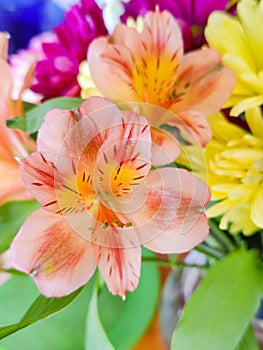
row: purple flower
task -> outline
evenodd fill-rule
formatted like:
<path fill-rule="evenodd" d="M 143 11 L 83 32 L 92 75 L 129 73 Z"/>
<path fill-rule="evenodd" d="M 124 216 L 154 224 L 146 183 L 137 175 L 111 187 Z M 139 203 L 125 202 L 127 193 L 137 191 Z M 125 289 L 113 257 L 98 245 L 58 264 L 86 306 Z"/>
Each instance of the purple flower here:
<path fill-rule="evenodd" d="M 79 65 L 87 56 L 87 50 L 92 40 L 99 36 L 108 34 L 104 24 L 101 10 L 97 5 L 94 0 L 82 0 L 80 5 L 74 5 L 66 14 L 64 23 L 57 26 L 54 30 L 56 37 L 56 41 L 52 43 L 43 43 L 42 47 L 45 58 L 37 63 L 35 75 L 36 81 L 31 88 L 34 92 L 41 93 L 45 99 L 60 96 L 79 96 L 80 92 L 80 88 L 77 81 L 77 77 L 79 70 Z"/>
<path fill-rule="evenodd" d="M 159 10 L 167 10 L 175 17 L 176 17 L 182 30 L 184 41 L 184 49 L 187 51 L 201 47 L 205 42 L 203 31 L 210 13 L 216 10 L 225 10 L 227 4 L 230 0 L 132 0 L 123 6 L 125 6 L 125 12 L 121 19 L 125 22 L 129 16 L 135 18 L 139 15 L 143 16 L 150 10 L 154 11 L 156 6 L 159 6 Z"/>

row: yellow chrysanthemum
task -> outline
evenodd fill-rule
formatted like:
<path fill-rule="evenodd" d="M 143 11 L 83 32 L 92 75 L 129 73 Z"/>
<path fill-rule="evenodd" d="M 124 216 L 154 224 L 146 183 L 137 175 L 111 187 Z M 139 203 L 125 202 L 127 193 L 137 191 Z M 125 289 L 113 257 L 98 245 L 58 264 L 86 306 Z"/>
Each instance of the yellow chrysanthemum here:
<path fill-rule="evenodd" d="M 263 10 L 263 1 L 251 0 L 241 0 L 237 6 L 237 12 L 238 16 L 234 17 L 222 12 L 215 12 L 210 15 L 205 33 L 206 38 L 210 46 L 221 53 L 224 64 L 232 69 L 236 73 L 237 79 L 237 83 L 232 95 L 226 104 L 226 107 L 233 107 L 230 115 L 237 116 L 246 110 L 252 108 L 259 106 L 263 103 Z"/>
<path fill-rule="evenodd" d="M 260 228 L 263 228 L 263 132 L 262 113 L 259 107 L 245 111 L 246 120 L 250 129 L 251 133 L 229 122 L 220 114 L 210 117 L 209 120 L 213 134 L 212 140 L 208 143 L 205 151 L 208 169 L 208 184 L 212 193 L 212 200 L 220 200 L 206 211 L 209 217 L 222 216 L 220 223 L 220 229 L 229 229 L 230 233 L 235 234 L 241 232 L 246 235 L 251 235 Z"/>
<path fill-rule="evenodd" d="M 82 61 L 79 67 L 79 73 L 77 77 L 78 82 L 81 88 L 81 97 L 83 98 L 87 98 L 93 96 L 102 96 L 100 92 L 97 90 L 95 85 L 91 77 L 90 72 L 87 61 Z"/>

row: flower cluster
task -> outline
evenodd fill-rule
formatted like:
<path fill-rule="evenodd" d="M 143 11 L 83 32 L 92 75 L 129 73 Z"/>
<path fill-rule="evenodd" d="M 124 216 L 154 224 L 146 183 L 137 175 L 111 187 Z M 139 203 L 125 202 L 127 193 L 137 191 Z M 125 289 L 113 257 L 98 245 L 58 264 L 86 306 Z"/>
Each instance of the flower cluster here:
<path fill-rule="evenodd" d="M 33 277 L 42 294 L 55 297 L 67 295 L 90 280 L 97 267 L 111 292 L 124 297 L 127 291 L 133 291 L 139 283 L 141 260 L 141 245 L 160 254 L 184 253 L 191 250 L 205 240 L 209 232 L 208 218 L 215 218 L 219 229 L 242 237 L 258 233 L 262 227 L 263 183 L 262 64 L 261 56 L 263 3 L 252 0 L 241 0 L 236 7 L 226 1 L 132 1 L 123 3 L 123 14 L 119 23 L 109 33 L 103 18 L 103 10 L 92 0 L 83 0 L 67 11 L 64 23 L 58 25 L 50 35 L 42 36 L 37 47 L 33 45 L 7 62 L 7 34 L 0 35 L 0 111 L 1 133 L 0 161 L 1 173 L 0 200 L 2 204 L 11 200 L 22 200 L 33 198 L 42 206 L 27 218 L 11 244 L 12 265 Z M 29 88 L 47 102 L 30 110 L 40 111 L 41 126 L 38 131 L 36 143 L 26 131 L 10 129 L 5 124 L 7 119 L 24 115 L 26 126 L 28 115 L 23 110 L 22 93 Z M 69 108 L 70 98 L 65 108 L 45 109 L 50 101 L 56 107 L 57 96 L 86 98 L 77 108 Z M 12 86 L 12 69 L 15 79 L 20 79 L 19 89 Z M 17 74 L 22 66 L 27 68 L 27 74 Z M 140 16 L 139 21 L 131 26 L 131 17 L 136 20 Z"/>

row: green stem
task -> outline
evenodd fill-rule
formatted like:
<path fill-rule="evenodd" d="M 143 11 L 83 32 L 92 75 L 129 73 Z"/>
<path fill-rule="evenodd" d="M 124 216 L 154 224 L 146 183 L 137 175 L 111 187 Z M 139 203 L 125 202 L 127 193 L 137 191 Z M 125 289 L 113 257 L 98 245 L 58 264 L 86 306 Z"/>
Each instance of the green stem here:
<path fill-rule="evenodd" d="M 226 233 L 220 230 L 217 225 L 214 221 L 210 219 L 209 221 L 210 231 L 211 234 L 224 249 L 227 252 L 229 252 L 237 248 L 237 244 L 235 240 L 231 239 L 231 237 Z"/>
<path fill-rule="evenodd" d="M 202 243 L 200 244 L 194 248 L 195 250 L 204 254 L 208 256 L 213 258 L 218 259 L 222 258 L 224 255 L 223 253 L 212 247 L 211 247 L 204 243 Z"/>
<path fill-rule="evenodd" d="M 170 261 L 168 260 L 151 257 L 143 257 L 142 260 L 144 262 L 156 263 L 169 267 L 173 267 L 190 268 L 194 268 L 205 269 L 209 267 L 209 265 L 208 264 L 204 265 L 194 264 L 188 264 L 183 262 L 175 261 Z"/>

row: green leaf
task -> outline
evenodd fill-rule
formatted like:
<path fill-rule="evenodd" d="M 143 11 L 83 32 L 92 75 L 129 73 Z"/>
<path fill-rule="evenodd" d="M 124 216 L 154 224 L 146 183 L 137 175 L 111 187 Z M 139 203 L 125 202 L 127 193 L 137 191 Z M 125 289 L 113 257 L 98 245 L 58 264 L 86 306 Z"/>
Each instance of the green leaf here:
<path fill-rule="evenodd" d="M 256 339 L 254 330 L 251 324 L 250 324 L 242 337 L 242 338 L 235 350 L 259 350 L 257 339 Z"/>
<path fill-rule="evenodd" d="M 18 129 L 24 131 L 26 131 L 26 121 L 25 116 L 17 116 L 11 119 L 8 119 L 6 122 L 7 127 L 13 129 Z"/>
<path fill-rule="evenodd" d="M 46 318 L 32 324 L 28 327 L 22 329 L 1 340 L 0 344 L 8 350 L 21 350 L 21 348 L 28 350 L 45 350 L 49 349 L 56 350 L 84 350 L 85 323 L 87 311 L 93 288 L 93 281 L 91 280 L 83 289 L 83 290 L 73 302 L 63 309 L 53 314 Z M 0 325 L 9 324 L 13 323 L 20 319 L 26 310 L 39 293 L 32 278 L 28 276 L 22 278 L 16 276 L 7 281 L 0 289 Z"/>
<path fill-rule="evenodd" d="M 248 251 L 241 249 L 230 254 L 223 258 L 210 268 L 207 274 L 186 305 L 179 323 L 173 334 L 171 349 L 190 350 L 188 349 L 203 350 L 210 350 L 213 343 L 213 350 L 234 350 L 237 346 L 258 308 L 263 287 L 263 268 L 257 252 L 252 250 Z"/>
<path fill-rule="evenodd" d="M 31 201 L 9 202 L 0 207 L 0 253 L 1 253 L 9 248 L 10 244 L 24 221 L 33 211 L 39 208 L 39 203 L 33 200 Z"/>
<path fill-rule="evenodd" d="M 110 342 L 101 323 L 98 310 L 98 288 L 94 288 L 91 300 L 89 306 L 87 317 L 87 327 L 85 347 L 86 350 L 102 349 L 103 350 L 114 350 L 113 346 Z"/>
<path fill-rule="evenodd" d="M 36 299 L 33 303 L 19 322 L 8 326 L 0 327 L 0 338 L 1 339 L 15 332 L 51 315 L 66 307 L 68 305 L 77 297 L 83 288 L 81 288 L 76 291 L 65 297 L 59 298 L 47 298 L 41 295 Z"/>
<path fill-rule="evenodd" d="M 49 111 L 55 108 L 65 109 L 69 110 L 75 108 L 77 108 L 83 101 L 83 99 L 79 98 L 70 98 L 61 97 L 57 98 L 51 99 L 45 102 L 30 110 L 26 113 L 26 129 L 29 134 L 30 134 L 34 133 L 38 131 L 42 123 L 43 123 L 44 117 L 47 113 Z"/>
<path fill-rule="evenodd" d="M 116 350 L 129 350 L 135 345 L 145 332 L 153 317 L 159 299 L 159 289 L 160 285 L 159 272 L 157 265 L 153 263 L 143 263 L 142 266 L 140 279 L 138 287 L 132 292 L 127 292 L 126 299 L 124 302 L 120 297 L 111 295 L 106 287 L 102 290 L 99 296 L 99 312 L 102 324 L 110 341 Z M 143 255 L 149 257 L 154 257 L 153 253 L 143 248 Z"/>

